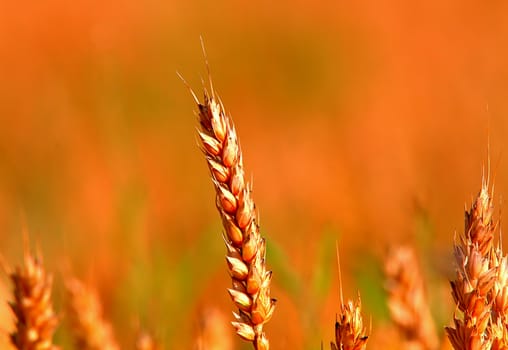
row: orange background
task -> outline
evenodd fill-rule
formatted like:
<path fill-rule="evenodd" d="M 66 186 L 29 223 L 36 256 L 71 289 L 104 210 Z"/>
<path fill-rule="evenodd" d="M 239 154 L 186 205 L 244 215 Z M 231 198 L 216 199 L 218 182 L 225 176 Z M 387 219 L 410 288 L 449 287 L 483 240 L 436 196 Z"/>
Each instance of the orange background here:
<path fill-rule="evenodd" d="M 335 241 L 340 245 L 345 296 L 354 298 L 360 290 L 366 325 L 372 320 L 371 348 L 397 347 L 393 340 L 382 336 L 391 332 L 384 300 L 380 262 L 389 243 L 408 242 L 418 247 L 429 282 L 432 306 L 439 329 L 450 322 L 453 310 L 446 280 L 453 274 L 452 245 L 454 232 L 462 230 L 464 202 L 468 204 L 479 190 L 490 147 L 491 173 L 495 180 L 495 203 L 500 212 L 507 193 L 508 165 L 504 155 L 508 129 L 508 4 L 504 1 L 478 2 L 318 1 L 129 1 L 119 2 L 50 0 L 42 3 L 0 2 L 0 222 L 1 254 L 12 265 L 22 261 L 22 225 L 28 226 L 33 245 L 41 248 L 47 268 L 55 273 L 55 303 L 58 311 L 62 305 L 61 272 L 69 269 L 100 289 L 107 316 L 114 322 L 119 340 L 127 349 L 136 324 L 151 329 L 167 348 L 191 348 L 204 310 L 220 309 L 228 320 L 233 307 L 224 289 L 229 286 L 212 187 L 204 160 L 197 147 L 195 107 L 187 89 L 174 72 L 179 71 L 199 95 L 206 71 L 199 38 L 203 36 L 216 89 L 235 121 L 241 141 L 247 174 L 254 179 L 254 197 L 261 216 L 262 231 L 268 240 L 268 263 L 274 271 L 273 295 L 278 299 L 277 313 L 266 329 L 273 348 L 311 349 L 332 341 L 338 298 Z M 3 329 L 10 330 L 10 314 L 4 302 L 0 310 Z M 68 348 L 69 337 L 63 322 L 56 341 Z M 8 279 L 3 277 L 0 295 L 8 299 Z M 249 348 L 234 337 L 234 348 Z"/>

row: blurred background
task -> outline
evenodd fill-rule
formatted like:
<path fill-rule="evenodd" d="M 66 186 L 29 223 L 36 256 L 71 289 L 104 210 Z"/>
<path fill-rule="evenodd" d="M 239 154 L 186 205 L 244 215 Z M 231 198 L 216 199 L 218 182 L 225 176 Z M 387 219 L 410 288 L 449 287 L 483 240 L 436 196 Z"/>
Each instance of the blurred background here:
<path fill-rule="evenodd" d="M 200 97 L 206 70 L 199 37 L 203 36 L 216 89 L 234 119 L 241 139 L 247 176 L 254 178 L 254 198 L 260 211 L 261 229 L 268 242 L 268 264 L 274 272 L 272 295 L 278 299 L 277 311 L 266 329 L 273 348 L 315 349 L 333 339 L 335 316 L 340 307 L 335 242 L 340 246 L 344 294 L 349 299 L 361 294 L 365 324 L 372 324 L 370 348 L 397 348 L 397 339 L 389 320 L 383 288 L 382 260 L 390 244 L 408 243 L 417 247 L 428 284 L 431 305 L 438 329 L 449 324 L 454 310 L 447 281 L 454 273 L 451 253 L 454 233 L 463 230 L 463 211 L 479 190 L 490 152 L 491 172 L 495 182 L 496 213 L 504 211 L 503 197 L 508 194 L 508 164 L 505 153 L 508 130 L 508 5 L 507 1 L 472 2 L 328 1 L 129 1 L 118 2 L 49 0 L 44 2 L 0 2 L 0 253 L 12 266 L 22 262 L 22 226 L 28 226 L 31 243 L 42 252 L 47 269 L 55 275 L 55 309 L 63 310 L 62 273 L 69 270 L 99 290 L 107 317 L 111 320 L 120 343 L 129 349 L 137 326 L 151 330 L 166 348 L 192 348 L 207 327 L 225 327 L 233 349 L 251 348 L 234 337 L 228 325 L 233 307 L 225 290 L 229 286 L 218 214 L 205 162 L 197 146 L 195 106 L 189 92 L 175 72 L 181 73 Z M 10 300 L 8 278 L 3 275 L 0 281 L 0 345 L 4 347 L 13 321 L 5 300 Z M 65 320 L 57 332 L 56 343 L 72 349 Z"/>

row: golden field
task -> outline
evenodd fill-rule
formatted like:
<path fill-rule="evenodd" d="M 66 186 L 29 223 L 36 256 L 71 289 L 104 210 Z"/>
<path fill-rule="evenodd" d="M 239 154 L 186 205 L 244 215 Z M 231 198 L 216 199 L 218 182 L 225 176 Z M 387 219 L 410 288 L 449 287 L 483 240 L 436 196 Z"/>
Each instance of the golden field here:
<path fill-rule="evenodd" d="M 262 235 L 267 238 L 267 265 L 273 271 L 272 296 L 278 299 L 274 317 L 265 327 L 273 349 L 314 349 L 333 340 L 335 316 L 340 307 L 335 242 L 339 243 L 345 297 L 354 298 L 360 293 L 365 324 L 373 323 L 368 348 L 400 348 L 400 343 L 388 316 L 381 265 L 390 244 L 409 243 L 417 248 L 427 282 L 432 313 L 441 337 L 452 320 L 454 308 L 448 281 L 454 273 L 452 250 L 454 234 L 463 230 L 464 208 L 480 190 L 483 169 L 487 172 L 488 154 L 497 217 L 505 218 L 503 198 L 508 195 L 508 165 L 505 148 L 508 132 L 508 4 L 503 2 L 475 3 L 430 1 L 418 4 L 366 1 L 351 2 L 302 0 L 290 2 L 177 1 L 117 2 L 50 0 L 39 4 L 0 3 L 0 255 L 12 267 L 23 262 L 23 227 L 27 227 L 33 249 L 42 252 L 46 269 L 54 274 L 54 305 L 63 316 L 54 341 L 65 349 L 72 347 L 64 310 L 63 276 L 70 273 L 98 288 L 106 317 L 112 322 L 117 339 L 124 348 L 131 348 L 138 328 L 149 329 L 166 349 L 193 347 L 205 325 L 228 325 L 233 307 L 226 291 L 230 284 L 225 262 L 221 223 L 215 207 L 214 191 L 197 139 L 196 107 L 177 70 L 201 98 L 203 79 L 208 79 L 199 36 L 204 39 L 215 87 L 238 129 L 248 179 L 252 178 Z M 5 349 L 12 326 L 9 278 L 0 278 L 0 347 Z M 218 338 L 228 338 L 233 349 L 249 349 L 231 330 Z"/>

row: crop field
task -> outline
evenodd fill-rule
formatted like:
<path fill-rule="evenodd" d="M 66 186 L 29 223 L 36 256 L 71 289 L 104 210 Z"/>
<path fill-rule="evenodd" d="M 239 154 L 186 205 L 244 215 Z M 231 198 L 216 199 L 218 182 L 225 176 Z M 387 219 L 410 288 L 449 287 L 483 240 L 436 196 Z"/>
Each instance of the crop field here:
<path fill-rule="evenodd" d="M 360 1 L 168 1 L 77 1 L 49 0 L 40 4 L 0 3 L 0 344 L 0 349 L 160 350 L 307 349 L 355 350 L 366 349 L 508 349 L 508 269 L 505 200 L 508 195 L 508 2 L 475 3 L 430 1 L 419 3 Z"/>

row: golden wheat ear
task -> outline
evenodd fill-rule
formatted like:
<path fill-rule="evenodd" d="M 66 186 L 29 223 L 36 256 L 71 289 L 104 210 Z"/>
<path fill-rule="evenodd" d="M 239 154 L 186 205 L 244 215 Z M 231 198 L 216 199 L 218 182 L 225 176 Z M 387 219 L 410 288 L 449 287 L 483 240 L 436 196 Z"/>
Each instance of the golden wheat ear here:
<path fill-rule="evenodd" d="M 15 331 L 10 335 L 10 339 L 15 348 L 21 350 L 55 350 L 59 348 L 54 345 L 52 339 L 59 321 L 54 311 L 51 300 L 52 286 L 53 281 L 52 276 L 47 274 L 43 266 L 41 257 L 35 257 L 29 252 L 28 243 L 25 241 L 24 265 L 15 269 L 10 275 L 13 286 L 13 290 L 14 300 L 9 304 L 15 316 Z"/>
<path fill-rule="evenodd" d="M 215 94 L 211 85 L 211 94 L 205 93 L 203 102 L 198 101 L 199 129 L 198 133 L 202 150 L 205 156 L 216 192 L 216 203 L 224 228 L 223 236 L 227 250 L 226 259 L 228 269 L 232 279 L 232 286 L 228 291 L 238 310 L 234 314 L 236 320 L 232 323 L 240 337 L 252 343 L 256 350 L 269 350 L 269 342 L 265 335 L 263 328 L 273 315 L 275 300 L 270 297 L 270 291 L 272 272 L 267 270 L 265 258 L 266 242 L 261 236 L 254 202 L 252 198 L 252 190 L 245 178 L 243 166 L 242 154 L 236 131 L 231 118 L 225 112 L 223 105 L 215 98 Z"/>
<path fill-rule="evenodd" d="M 392 248 L 389 252 L 385 262 L 386 288 L 388 295 L 388 306 L 391 317 L 404 339 L 404 348 L 414 350 L 434 350 L 438 348 L 439 341 L 429 307 L 425 290 L 425 285 L 421 270 L 414 250 L 408 246 L 398 246 Z"/>
<path fill-rule="evenodd" d="M 86 286 L 76 278 L 68 278 L 65 284 L 67 295 L 67 314 L 69 321 L 73 338 L 77 349 L 84 350 L 118 350 L 120 349 L 114 337 L 111 324 L 105 320 L 102 314 L 102 306 L 96 292 L 92 289 Z"/>
<path fill-rule="evenodd" d="M 493 242 L 498 226 L 498 222 L 493 220 L 493 205 L 487 181 L 483 183 L 481 191 L 473 203 L 470 210 L 465 212 L 465 228 L 459 239 L 454 245 L 456 264 L 456 279 L 451 282 L 452 294 L 457 307 L 456 315 L 454 317 L 454 326 L 445 328 L 452 345 L 455 349 L 508 349 L 508 326 L 506 314 L 508 306 L 508 279 L 507 270 L 508 258 L 502 254 L 500 243 L 495 248 Z"/>
<path fill-rule="evenodd" d="M 335 343 L 331 341 L 331 350 L 365 350 L 368 339 L 361 314 L 361 299 L 359 296 L 356 303 L 350 300 L 346 303 L 342 303 L 335 325 Z"/>
<path fill-rule="evenodd" d="M 330 345 L 331 350 L 364 350 L 367 344 L 368 338 L 361 313 L 361 299 L 359 294 L 356 304 L 350 300 L 344 302 L 342 286 L 342 280 L 338 244 L 336 244 L 337 263 L 339 280 L 340 306 L 340 311 L 336 318 L 335 327 L 335 342 L 331 342 Z"/>

